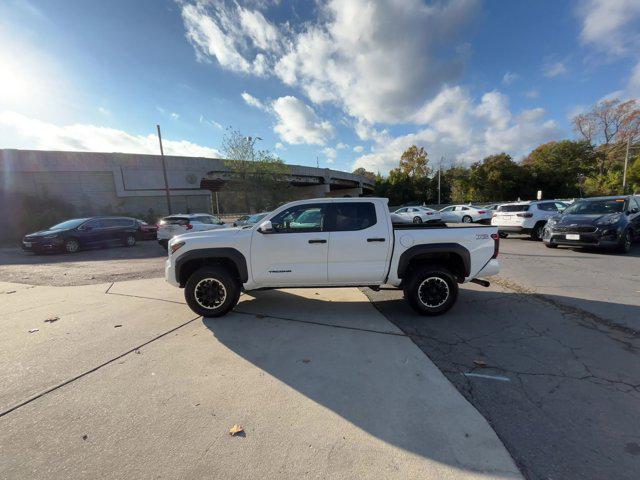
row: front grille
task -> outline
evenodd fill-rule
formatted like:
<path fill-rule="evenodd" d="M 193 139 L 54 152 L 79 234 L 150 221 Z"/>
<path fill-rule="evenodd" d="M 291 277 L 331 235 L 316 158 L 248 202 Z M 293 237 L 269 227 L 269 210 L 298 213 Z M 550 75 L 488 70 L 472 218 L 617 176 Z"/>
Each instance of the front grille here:
<path fill-rule="evenodd" d="M 597 228 L 593 226 L 553 226 L 552 229 L 554 233 L 592 233 L 596 232 Z"/>

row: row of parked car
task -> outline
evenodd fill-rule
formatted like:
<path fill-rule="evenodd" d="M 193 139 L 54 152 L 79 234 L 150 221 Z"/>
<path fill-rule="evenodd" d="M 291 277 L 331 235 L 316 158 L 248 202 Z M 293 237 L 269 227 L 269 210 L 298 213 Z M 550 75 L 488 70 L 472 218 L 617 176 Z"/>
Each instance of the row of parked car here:
<path fill-rule="evenodd" d="M 470 205 L 453 205 L 437 210 L 422 206 L 407 206 L 396 209 L 391 215 L 392 223 L 421 223 L 439 225 L 447 223 L 472 223 L 489 224 L 498 227 L 499 235 L 504 238 L 511 234 L 525 234 L 536 240 L 542 240 L 548 248 L 555 248 L 561 245 L 613 248 L 624 253 L 630 250 L 633 241 L 640 239 L 640 196 L 629 195 L 579 199 L 575 201 L 557 200 L 528 201 L 478 206 Z M 167 248 L 170 238 L 184 233 L 232 227 L 246 227 L 256 224 L 266 216 L 268 212 L 239 217 L 233 224 L 226 223 L 216 216 L 208 214 L 177 214 L 164 217 L 155 225 L 150 225 L 141 220 L 127 217 L 91 217 L 67 220 L 45 230 L 26 235 L 22 240 L 23 250 L 38 252 L 57 251 L 72 253 L 86 247 L 117 245 L 134 246 L 138 240 L 156 239 L 163 248 Z"/>
<path fill-rule="evenodd" d="M 633 241 L 640 240 L 640 196 L 634 195 L 585 198 L 574 200 L 548 200 L 515 202 L 503 204 L 492 204 L 480 206 L 466 205 L 455 205 L 436 210 L 423 206 L 411 206 L 399 208 L 392 213 L 396 222 L 431 223 L 479 223 L 490 224 L 497 227 L 501 237 L 505 238 L 510 234 L 525 234 L 536 240 L 542 240 L 548 248 L 555 248 L 560 245 L 611 248 L 623 253 L 629 252 Z"/>
<path fill-rule="evenodd" d="M 164 217 L 155 225 L 150 225 L 143 220 L 127 217 L 110 216 L 90 217 L 66 220 L 41 231 L 28 234 L 23 237 L 22 246 L 24 250 L 38 253 L 55 252 L 74 253 L 85 248 L 114 246 L 119 245 L 132 247 L 140 240 L 157 240 L 160 245 L 166 249 L 169 240 L 177 235 L 193 231 L 202 231 L 237 226 L 252 225 L 262 219 L 267 213 L 248 215 L 239 218 L 232 224 L 226 223 L 216 216 L 202 213 L 200 214 L 177 214 Z"/>

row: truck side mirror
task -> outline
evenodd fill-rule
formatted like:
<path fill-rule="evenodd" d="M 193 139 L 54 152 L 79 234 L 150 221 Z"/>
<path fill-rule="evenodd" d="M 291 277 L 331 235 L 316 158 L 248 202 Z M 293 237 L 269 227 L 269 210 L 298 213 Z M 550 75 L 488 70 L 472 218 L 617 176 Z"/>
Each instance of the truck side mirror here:
<path fill-rule="evenodd" d="M 267 220 L 260 224 L 260 225 L 257 230 L 259 233 L 266 234 L 275 233 L 275 229 L 274 229 L 272 224 L 271 221 Z"/>

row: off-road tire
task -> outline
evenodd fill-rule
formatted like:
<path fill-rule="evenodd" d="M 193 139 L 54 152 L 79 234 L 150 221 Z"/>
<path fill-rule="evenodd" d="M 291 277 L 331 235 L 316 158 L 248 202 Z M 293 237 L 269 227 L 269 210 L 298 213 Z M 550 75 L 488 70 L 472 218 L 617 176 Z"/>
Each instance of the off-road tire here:
<path fill-rule="evenodd" d="M 195 271 L 189 278 L 185 286 L 184 293 L 187 304 L 195 313 L 204 317 L 219 317 L 224 315 L 234 308 L 238 302 L 241 291 L 241 286 L 239 280 L 227 269 L 221 266 L 205 266 Z"/>
<path fill-rule="evenodd" d="M 433 316 L 442 314 L 449 310 L 456 302 L 458 294 L 458 284 L 456 280 L 449 270 L 441 266 L 433 265 L 428 265 L 415 270 L 407 280 L 404 286 L 404 294 L 405 298 L 416 312 L 422 315 L 429 316 Z"/>

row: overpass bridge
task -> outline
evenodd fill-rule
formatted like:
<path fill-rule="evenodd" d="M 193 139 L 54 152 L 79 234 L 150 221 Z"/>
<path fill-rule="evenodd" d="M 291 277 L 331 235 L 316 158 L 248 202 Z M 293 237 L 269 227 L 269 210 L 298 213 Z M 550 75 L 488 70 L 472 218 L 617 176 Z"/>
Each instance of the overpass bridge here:
<path fill-rule="evenodd" d="M 165 186 L 160 155 L 111 153 L 0 149 L 0 189 L 5 192 L 15 192 L 34 195 L 47 195 L 59 198 L 78 207 L 83 211 L 96 211 L 114 209 L 132 213 L 152 210 L 157 213 L 166 213 Z M 215 158 L 171 156 L 165 155 L 167 178 L 174 211 L 208 211 L 211 204 L 211 192 L 220 190 L 234 179 L 235 175 L 225 164 L 224 160 Z M 337 170 L 296 165 L 289 165 L 288 182 L 295 187 L 296 197 L 309 198 L 331 196 L 359 196 L 373 192 L 373 182 L 367 177 Z"/>

